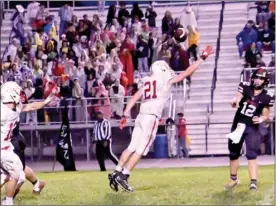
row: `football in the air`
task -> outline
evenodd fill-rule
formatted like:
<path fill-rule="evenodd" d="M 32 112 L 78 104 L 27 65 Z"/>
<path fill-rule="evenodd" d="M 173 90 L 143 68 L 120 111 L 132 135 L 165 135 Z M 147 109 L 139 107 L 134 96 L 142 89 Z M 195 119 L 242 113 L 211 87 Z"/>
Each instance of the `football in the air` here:
<path fill-rule="evenodd" d="M 187 33 L 184 28 L 179 28 L 175 30 L 174 33 L 174 38 L 178 43 L 185 42 L 187 38 Z"/>

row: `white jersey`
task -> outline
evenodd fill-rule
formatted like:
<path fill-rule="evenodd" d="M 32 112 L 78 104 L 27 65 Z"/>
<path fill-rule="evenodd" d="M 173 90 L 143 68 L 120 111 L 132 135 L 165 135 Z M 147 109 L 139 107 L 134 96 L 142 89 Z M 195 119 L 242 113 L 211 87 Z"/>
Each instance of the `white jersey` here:
<path fill-rule="evenodd" d="M 169 84 L 169 80 L 173 77 L 168 73 L 163 73 L 165 74 L 161 74 L 149 76 L 143 78 L 141 87 L 143 92 L 142 101 L 140 109 L 140 113 L 142 114 L 146 114 L 155 115 L 160 119 L 165 105 L 170 96 L 171 92 L 171 85 Z"/>
<path fill-rule="evenodd" d="M 13 148 L 13 144 L 12 146 L 11 139 L 12 131 L 15 127 L 17 122 L 19 121 L 19 117 L 22 109 L 22 104 L 18 104 L 15 111 L 11 109 L 1 102 L 1 150 L 12 150 Z"/>

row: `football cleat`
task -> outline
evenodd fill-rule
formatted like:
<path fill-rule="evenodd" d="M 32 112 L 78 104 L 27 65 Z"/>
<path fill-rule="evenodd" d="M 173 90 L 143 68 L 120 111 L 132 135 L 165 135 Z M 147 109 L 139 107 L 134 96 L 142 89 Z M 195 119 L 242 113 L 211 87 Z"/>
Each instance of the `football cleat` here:
<path fill-rule="evenodd" d="M 116 181 L 118 185 L 120 185 L 123 190 L 127 192 L 133 192 L 133 190 L 131 186 L 130 187 L 128 183 L 129 175 L 126 175 L 121 173 L 115 178 L 115 182 Z"/>
<path fill-rule="evenodd" d="M 235 187 L 240 184 L 240 183 L 239 179 L 235 180 L 230 180 L 228 184 L 224 185 L 224 188 L 227 189 L 231 189 Z"/>
<path fill-rule="evenodd" d="M 119 175 L 119 172 L 117 171 L 112 172 L 114 173 L 108 174 L 108 176 L 110 188 L 116 192 L 118 192 L 118 185 L 116 181 L 115 182 L 115 178 Z"/>
<path fill-rule="evenodd" d="M 256 191 L 257 189 L 257 185 L 253 183 L 251 183 L 250 186 L 249 190 L 250 189 L 252 191 Z"/>

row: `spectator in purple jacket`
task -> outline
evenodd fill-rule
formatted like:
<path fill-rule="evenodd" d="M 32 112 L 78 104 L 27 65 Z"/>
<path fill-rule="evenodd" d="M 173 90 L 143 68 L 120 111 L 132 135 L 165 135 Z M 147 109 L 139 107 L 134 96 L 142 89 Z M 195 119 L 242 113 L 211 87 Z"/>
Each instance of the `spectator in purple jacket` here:
<path fill-rule="evenodd" d="M 247 23 L 245 28 L 236 36 L 236 40 L 237 40 L 239 55 L 241 59 L 243 52 L 243 51 L 250 47 L 250 46 L 252 43 L 257 41 L 257 37 L 258 37 L 256 30 L 252 28 L 252 27 L 254 23 L 252 20 L 249 20 Z"/>
<path fill-rule="evenodd" d="M 265 47 L 270 47 L 272 51 L 272 53 L 275 53 L 275 34 L 269 27 L 268 29 L 268 25 L 266 22 L 264 25 L 264 29 L 261 33 L 260 31 L 259 40 L 257 43 L 257 49 L 261 52 L 264 46 Z"/>

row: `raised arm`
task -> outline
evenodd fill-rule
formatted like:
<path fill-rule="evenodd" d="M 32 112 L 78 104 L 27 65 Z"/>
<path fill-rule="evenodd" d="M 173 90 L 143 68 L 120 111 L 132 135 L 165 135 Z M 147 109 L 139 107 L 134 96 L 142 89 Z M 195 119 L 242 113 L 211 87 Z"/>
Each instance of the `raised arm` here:
<path fill-rule="evenodd" d="M 42 108 L 48 104 L 52 101 L 56 93 L 57 89 L 55 88 L 45 100 L 40 102 L 33 102 L 28 104 L 24 104 L 22 110 L 22 112 L 28 112 L 38 110 Z"/>

